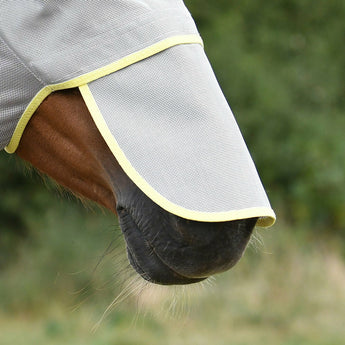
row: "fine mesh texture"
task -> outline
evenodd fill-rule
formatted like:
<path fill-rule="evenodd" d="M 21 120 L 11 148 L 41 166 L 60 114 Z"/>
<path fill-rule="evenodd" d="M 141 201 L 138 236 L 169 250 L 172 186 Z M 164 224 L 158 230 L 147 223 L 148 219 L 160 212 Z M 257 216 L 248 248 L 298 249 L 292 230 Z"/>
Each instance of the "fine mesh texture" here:
<path fill-rule="evenodd" d="M 173 47 L 147 59 L 139 62 L 113 74 L 92 82 L 89 87 L 106 122 L 121 149 L 135 170 L 159 193 L 171 202 L 189 210 L 204 212 L 224 212 L 259 207 L 270 207 L 256 170 L 231 111 L 219 87 L 216 79 L 201 46 L 191 44 Z"/>
<path fill-rule="evenodd" d="M 23 112 L 37 93 L 45 86 L 68 81 L 114 62 L 126 56 L 167 38 L 180 35 L 198 34 L 193 20 L 181 0 L 110 0 L 106 1 L 66 0 L 0 0 L 0 150 L 7 145 Z"/>
<path fill-rule="evenodd" d="M 15 56 L 5 44 L 1 44 L 1 36 L 0 38 L 0 150 L 2 150 L 9 142 L 22 113 L 25 109 L 28 103 L 36 94 L 36 90 L 40 89 L 42 85 L 30 72 Z M 25 85 L 30 85 L 30 87 L 25 87 Z"/>
<path fill-rule="evenodd" d="M 117 60 L 131 53 L 139 50 L 167 37 L 183 34 L 193 34 L 197 33 L 195 25 L 188 11 L 181 0 L 119 0 L 97 1 L 73 0 L 64 1 L 58 0 L 12 0 L 10 1 L 0 1 L 0 35 L 28 67 L 36 73 L 47 84 L 53 84 L 70 79 Z"/>

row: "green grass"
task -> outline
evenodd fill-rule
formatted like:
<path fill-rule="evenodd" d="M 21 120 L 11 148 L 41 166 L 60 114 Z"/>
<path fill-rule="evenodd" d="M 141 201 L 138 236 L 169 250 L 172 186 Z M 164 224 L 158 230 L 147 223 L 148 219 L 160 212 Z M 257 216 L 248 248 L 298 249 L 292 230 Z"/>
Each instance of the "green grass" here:
<path fill-rule="evenodd" d="M 212 283 L 182 289 L 170 288 L 147 288 L 141 292 L 133 295 L 115 307 L 101 323 L 96 332 L 92 331 L 107 307 L 121 290 L 128 274 L 122 245 L 115 244 L 108 250 L 109 244 L 119 231 L 113 216 L 96 212 L 88 212 L 68 203 L 56 204 L 38 219 L 32 220 L 33 235 L 19 247 L 17 259 L 0 273 L 0 345 L 81 344 L 156 345 L 161 344 L 226 345 L 257 344 L 312 345 L 343 344 L 345 337 L 345 266 L 335 241 L 331 239 L 315 239 L 311 231 L 290 228 L 279 223 L 271 230 L 259 230 L 265 245 L 251 245 L 240 263 L 233 270 L 218 276 Z"/>

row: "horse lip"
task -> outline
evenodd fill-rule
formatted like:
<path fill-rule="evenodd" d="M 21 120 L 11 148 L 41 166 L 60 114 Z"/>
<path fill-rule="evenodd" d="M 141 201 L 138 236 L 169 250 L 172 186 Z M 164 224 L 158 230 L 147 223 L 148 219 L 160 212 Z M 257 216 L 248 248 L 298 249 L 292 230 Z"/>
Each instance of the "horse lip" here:
<path fill-rule="evenodd" d="M 200 282 L 208 277 L 187 277 L 180 274 L 173 269 L 164 262 L 161 257 L 157 254 L 152 245 L 145 237 L 144 233 L 140 229 L 129 212 L 122 208 L 118 215 L 121 228 L 126 240 L 128 257 L 129 260 L 134 269 L 147 281 L 163 285 L 171 285 L 190 284 Z M 136 254 L 141 251 L 144 252 L 144 256 L 138 258 Z"/>

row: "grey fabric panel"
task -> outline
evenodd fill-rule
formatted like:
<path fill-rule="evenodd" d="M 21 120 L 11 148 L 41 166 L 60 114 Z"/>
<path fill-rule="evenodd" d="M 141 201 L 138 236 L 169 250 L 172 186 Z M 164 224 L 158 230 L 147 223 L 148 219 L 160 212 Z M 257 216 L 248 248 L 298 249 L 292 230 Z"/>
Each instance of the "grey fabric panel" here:
<path fill-rule="evenodd" d="M 198 33 L 194 22 L 181 0 L 117 0 L 99 1 L 71 0 L 67 1 L 55 0 L 46 1 L 42 0 L 13 0 L 0 2 L 0 34 L 7 43 L 21 58 L 23 62 L 33 70 L 48 84 L 53 84 L 74 78 L 115 61 L 133 52 L 137 51 L 165 38 L 177 35 Z"/>
<path fill-rule="evenodd" d="M 239 210 L 254 207 L 270 207 L 268 200 L 249 153 L 230 109 L 225 99 L 201 46 L 192 44 L 173 47 L 149 58 L 89 84 L 90 89 L 110 130 L 133 167 L 153 188 L 170 201 L 189 210 L 204 212 L 226 212 L 230 210 Z"/>
<path fill-rule="evenodd" d="M 24 110 L 35 95 L 45 86 L 70 80 L 116 61 L 121 58 L 167 38 L 178 35 L 198 34 L 194 22 L 181 0 L 48 0 L 0 0 L 0 149 L 7 145 L 16 125 Z"/>
<path fill-rule="evenodd" d="M 0 150 L 2 150 L 9 142 L 22 113 L 23 113 L 26 107 L 35 95 L 37 91 L 43 87 L 42 83 L 30 72 L 6 46 L 0 39 L 0 120 Z"/>

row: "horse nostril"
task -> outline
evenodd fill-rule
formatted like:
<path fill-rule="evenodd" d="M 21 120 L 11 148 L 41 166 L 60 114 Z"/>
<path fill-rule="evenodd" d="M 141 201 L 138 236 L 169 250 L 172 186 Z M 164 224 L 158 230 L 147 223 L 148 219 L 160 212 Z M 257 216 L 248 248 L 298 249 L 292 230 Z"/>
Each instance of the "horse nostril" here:
<path fill-rule="evenodd" d="M 121 205 L 117 205 L 116 210 L 119 217 L 123 216 L 129 213 L 127 211 L 126 208 Z"/>

